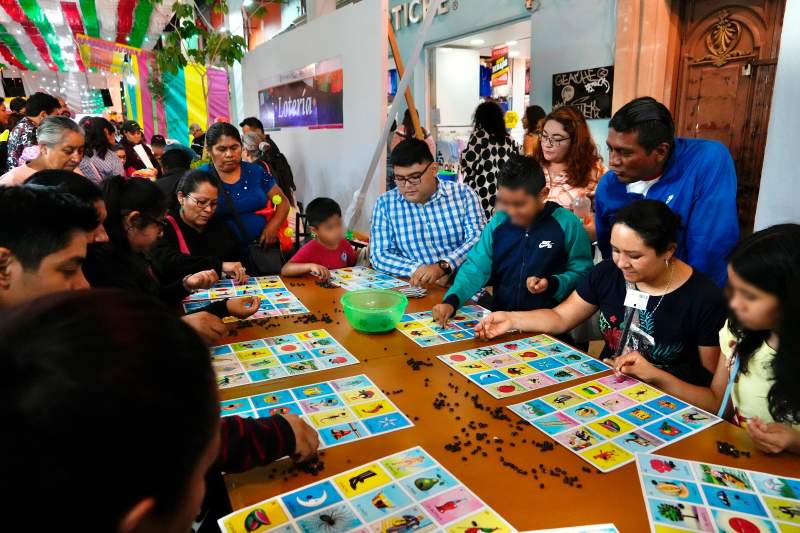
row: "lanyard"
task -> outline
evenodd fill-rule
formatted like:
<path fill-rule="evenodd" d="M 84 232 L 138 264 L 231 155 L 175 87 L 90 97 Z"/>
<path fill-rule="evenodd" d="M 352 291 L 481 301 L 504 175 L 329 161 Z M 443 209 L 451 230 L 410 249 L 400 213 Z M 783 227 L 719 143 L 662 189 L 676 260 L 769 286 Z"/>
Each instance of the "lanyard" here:
<path fill-rule="evenodd" d="M 732 363 L 731 368 L 723 398 L 723 399 L 718 412 L 718 417 L 723 418 L 732 390 L 734 384 L 739 371 L 740 361 L 739 356 L 735 353 L 731 356 L 735 358 Z"/>

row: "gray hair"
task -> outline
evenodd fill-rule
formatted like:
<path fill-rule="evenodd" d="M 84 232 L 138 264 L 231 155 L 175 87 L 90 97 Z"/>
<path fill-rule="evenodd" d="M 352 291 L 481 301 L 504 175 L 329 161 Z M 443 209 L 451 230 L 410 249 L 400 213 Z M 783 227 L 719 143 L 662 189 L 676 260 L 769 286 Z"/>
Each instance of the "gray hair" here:
<path fill-rule="evenodd" d="M 70 131 L 84 135 L 84 130 L 74 121 L 67 117 L 55 115 L 44 118 L 39 125 L 36 131 L 37 137 L 37 144 L 52 147 L 61 143 L 66 133 Z"/>
<path fill-rule="evenodd" d="M 256 157 L 261 157 L 267 150 L 269 145 L 266 141 L 265 135 L 259 132 L 254 132 L 250 131 L 242 136 L 242 145 L 244 150 L 250 155 Z"/>

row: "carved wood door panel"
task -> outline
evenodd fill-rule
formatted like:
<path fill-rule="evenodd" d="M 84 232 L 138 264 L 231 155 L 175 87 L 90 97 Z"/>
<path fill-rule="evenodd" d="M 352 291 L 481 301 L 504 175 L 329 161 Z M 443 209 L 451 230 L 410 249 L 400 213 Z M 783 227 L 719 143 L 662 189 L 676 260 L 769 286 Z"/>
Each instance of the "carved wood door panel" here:
<path fill-rule="evenodd" d="M 677 97 L 675 113 L 678 136 L 715 139 L 729 147 L 736 165 L 738 181 L 737 201 L 741 228 L 744 234 L 752 232 L 759 187 L 782 20 L 785 4 L 784 0 L 735 0 L 724 2 L 717 0 L 687 0 L 681 4 L 681 47 Z"/>

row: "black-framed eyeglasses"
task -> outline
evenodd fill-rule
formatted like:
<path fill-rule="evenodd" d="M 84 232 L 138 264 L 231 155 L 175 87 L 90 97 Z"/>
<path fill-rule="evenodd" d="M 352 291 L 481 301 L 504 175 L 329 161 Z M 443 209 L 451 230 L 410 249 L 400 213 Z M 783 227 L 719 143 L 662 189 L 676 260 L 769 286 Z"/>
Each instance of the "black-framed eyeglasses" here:
<path fill-rule="evenodd" d="M 187 198 L 191 199 L 194 204 L 200 209 L 203 210 L 207 208 L 215 209 L 218 205 L 218 201 L 209 199 L 199 199 L 189 194 Z"/>
<path fill-rule="evenodd" d="M 539 137 L 541 142 L 549 145 L 558 147 L 563 142 L 570 139 L 569 135 L 568 137 L 556 136 L 552 136 L 543 131 L 539 131 Z"/>
<path fill-rule="evenodd" d="M 395 174 L 394 181 L 398 187 L 406 185 L 420 185 L 422 178 L 427 172 L 433 163 L 434 162 L 430 162 L 423 171 L 415 173 L 405 176 L 399 176 Z"/>
<path fill-rule="evenodd" d="M 163 231 L 169 226 L 168 220 L 164 217 L 160 218 L 152 217 L 147 217 L 146 220 L 151 223 L 159 226 L 160 230 Z"/>

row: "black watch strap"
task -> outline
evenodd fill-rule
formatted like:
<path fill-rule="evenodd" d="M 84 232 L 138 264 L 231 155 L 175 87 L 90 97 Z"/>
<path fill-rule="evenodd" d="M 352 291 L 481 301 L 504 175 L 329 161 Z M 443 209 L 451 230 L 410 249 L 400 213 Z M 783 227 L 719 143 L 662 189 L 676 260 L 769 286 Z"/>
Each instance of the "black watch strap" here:
<path fill-rule="evenodd" d="M 453 270 L 451 266 L 448 262 L 444 260 L 441 260 L 437 262 L 437 264 L 445 273 L 446 274 L 450 274 Z"/>

